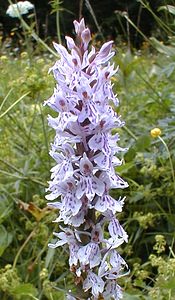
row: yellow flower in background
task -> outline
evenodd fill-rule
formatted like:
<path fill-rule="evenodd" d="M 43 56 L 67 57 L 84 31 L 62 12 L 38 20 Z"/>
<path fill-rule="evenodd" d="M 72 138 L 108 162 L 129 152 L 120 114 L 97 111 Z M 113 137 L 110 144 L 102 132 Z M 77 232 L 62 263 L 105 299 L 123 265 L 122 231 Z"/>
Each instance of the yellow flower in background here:
<path fill-rule="evenodd" d="M 5 55 L 2 55 L 0 58 L 0 59 L 2 62 L 6 62 L 8 59 L 9 58 Z"/>
<path fill-rule="evenodd" d="M 161 131 L 160 128 L 155 128 L 150 131 L 152 132 L 150 132 L 152 137 L 155 138 L 161 135 Z"/>
<path fill-rule="evenodd" d="M 24 59 L 28 57 L 28 53 L 24 51 L 24 52 L 21 53 L 21 58 L 25 58 Z"/>

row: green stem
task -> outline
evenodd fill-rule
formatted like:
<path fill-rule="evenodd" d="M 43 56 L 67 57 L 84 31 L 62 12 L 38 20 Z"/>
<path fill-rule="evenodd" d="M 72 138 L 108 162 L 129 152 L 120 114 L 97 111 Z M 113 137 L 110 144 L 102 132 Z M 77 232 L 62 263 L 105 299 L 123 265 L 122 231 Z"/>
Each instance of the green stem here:
<path fill-rule="evenodd" d="M 19 179 L 28 181 L 28 180 L 38 184 L 44 187 L 46 187 L 49 185 L 45 183 L 40 181 L 41 180 L 36 179 L 33 177 L 21 176 L 16 174 L 10 173 L 0 169 L 0 173 L 1 173 L 8 176 L 14 177 Z"/>
<path fill-rule="evenodd" d="M 20 17 L 21 21 L 23 27 L 24 26 L 28 31 L 31 36 L 39 43 L 43 46 L 52 54 L 58 58 L 58 56 L 45 42 L 33 31 L 31 31 L 30 26 L 21 18 Z"/>
<path fill-rule="evenodd" d="M 150 6 L 148 2 L 144 2 L 143 0 L 138 0 L 138 2 L 140 2 L 143 6 L 145 8 L 152 14 L 155 19 L 162 29 L 164 29 L 164 30 L 168 35 L 170 32 L 174 34 L 174 31 L 164 22 L 154 13 Z"/>
<path fill-rule="evenodd" d="M 56 54 L 40 37 L 32 30 L 31 29 L 31 28 L 24 20 L 18 10 L 18 18 L 20 19 L 22 27 L 23 27 L 23 29 L 28 31 L 28 35 L 29 33 L 36 41 L 42 45 L 51 53 L 58 58 L 57 52 Z M 12 5 L 14 3 L 10 0 L 7 1 Z"/>
<path fill-rule="evenodd" d="M 39 104 L 40 113 L 41 117 L 42 124 L 44 137 L 45 141 L 45 145 L 47 150 L 47 153 L 49 153 L 49 149 L 48 140 L 47 132 L 45 126 L 44 118 L 41 106 L 41 104 Z M 49 170 L 51 167 L 50 155 L 48 158 Z"/>
<path fill-rule="evenodd" d="M 29 92 L 28 92 L 23 95 L 18 99 L 10 106 L 8 108 L 5 112 L 0 115 L 0 119 L 1 118 L 7 114 L 13 107 L 25 97 L 31 93 Z"/>
<path fill-rule="evenodd" d="M 132 21 L 129 17 L 127 13 L 125 12 L 116 11 L 116 13 L 118 13 L 126 19 L 138 32 L 146 41 L 150 43 L 150 41 L 143 33 Z"/>
<path fill-rule="evenodd" d="M 27 51 L 30 64 L 31 65 L 32 58 L 31 55 L 31 50 L 29 40 L 26 29 L 27 28 L 23 27 L 23 30 L 25 42 Z"/>
<path fill-rule="evenodd" d="M 4 292 L 2 300 L 6 300 L 7 298 L 7 294 L 8 293 Z"/>
<path fill-rule="evenodd" d="M 131 136 L 137 141 L 137 137 L 135 135 L 128 127 L 124 126 L 123 129 Z"/>
<path fill-rule="evenodd" d="M 22 171 L 18 169 L 10 163 L 9 162 L 5 160 L 0 158 L 0 162 L 4 164 L 8 167 L 16 172 L 17 172 L 23 175 L 23 172 Z"/>
<path fill-rule="evenodd" d="M 171 170 L 172 177 L 174 185 L 174 190 L 175 188 L 175 177 L 173 165 L 170 152 L 168 147 L 166 143 L 163 139 L 163 137 L 162 139 L 159 135 L 158 137 L 159 139 L 163 144 L 168 154 L 169 161 Z"/>
<path fill-rule="evenodd" d="M 0 106 L 0 112 L 7 99 L 11 93 L 13 89 L 14 88 L 11 88 L 3 100 Z"/>
<path fill-rule="evenodd" d="M 33 236 L 36 230 L 36 226 L 29 235 L 25 241 L 19 249 L 15 257 L 13 264 L 13 269 L 15 269 L 18 259 L 21 253 L 26 245 Z"/>
<path fill-rule="evenodd" d="M 49 293 L 50 299 L 53 300 L 54 300 L 52 294 L 53 293 Z"/>
<path fill-rule="evenodd" d="M 59 44 L 63 43 L 62 42 L 61 40 L 60 27 L 60 20 L 59 5 L 59 0 L 57 0 L 57 5 L 58 5 L 56 13 L 56 21 L 57 35 Z"/>

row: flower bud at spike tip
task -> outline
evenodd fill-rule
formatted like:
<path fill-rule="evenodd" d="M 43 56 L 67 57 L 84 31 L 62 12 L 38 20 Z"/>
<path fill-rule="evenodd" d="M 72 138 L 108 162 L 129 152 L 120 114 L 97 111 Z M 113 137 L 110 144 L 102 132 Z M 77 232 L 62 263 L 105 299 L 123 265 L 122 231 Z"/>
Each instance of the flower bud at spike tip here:
<path fill-rule="evenodd" d="M 115 200 L 109 193 L 111 189 L 122 189 L 129 186 L 115 171 L 116 167 L 122 164 L 122 160 L 116 156 L 120 153 L 126 151 L 117 144 L 119 140 L 119 133 L 112 134 L 113 128 L 121 128 L 124 124 L 111 105 L 112 101 L 114 106 L 119 104 L 117 99 L 112 89 L 111 77 L 118 71 L 108 62 L 114 55 L 112 48 L 113 41 L 105 43 L 97 52 L 93 46 L 88 52 L 88 46 L 91 39 L 90 30 L 85 27 L 84 18 L 80 22 L 74 21 L 76 37 L 75 41 L 70 37 L 66 37 L 68 51 L 63 45 L 53 44 L 59 54 L 60 58 L 51 69 L 57 84 L 52 96 L 44 103 L 57 113 L 56 117 L 48 117 L 49 124 L 56 132 L 54 140 L 51 146 L 50 154 L 56 162 L 55 166 L 51 168 L 51 178 L 47 192 L 46 199 L 51 202 L 48 205 L 58 210 L 59 214 L 54 222 L 61 223 L 59 232 L 53 232 L 57 240 L 49 243 L 49 247 L 54 248 L 61 246 L 68 247 L 69 251 L 69 261 L 70 271 L 74 273 L 75 283 L 81 293 L 81 299 L 96 300 L 103 299 L 107 300 L 114 299 L 118 300 L 122 298 L 122 290 L 116 281 L 122 276 L 128 274 L 128 266 L 116 249 L 123 243 L 128 241 L 128 235 L 120 223 L 117 216 L 123 209 L 125 197 L 117 196 Z M 70 290 L 67 294 L 67 300 L 74 300 L 79 299 L 79 291 L 72 294 Z"/>

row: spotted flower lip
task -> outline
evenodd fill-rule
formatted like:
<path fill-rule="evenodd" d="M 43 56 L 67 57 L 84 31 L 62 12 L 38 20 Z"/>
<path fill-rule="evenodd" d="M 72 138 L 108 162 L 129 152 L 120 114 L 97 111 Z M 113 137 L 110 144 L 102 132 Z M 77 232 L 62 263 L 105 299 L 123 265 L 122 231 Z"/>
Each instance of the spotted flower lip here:
<path fill-rule="evenodd" d="M 52 96 L 45 103 L 59 116 L 53 117 L 48 115 L 48 123 L 56 132 L 54 140 L 51 146 L 50 154 L 56 164 L 51 169 L 51 179 L 48 186 L 46 198 L 50 206 L 59 211 L 58 217 L 52 222 L 65 224 L 60 227 L 61 231 L 54 233 L 56 240 L 48 244 L 52 249 L 61 246 L 67 246 L 69 250 L 69 260 L 70 270 L 75 274 L 75 281 L 79 283 L 79 288 L 85 293 L 89 300 L 96 300 L 100 297 L 107 300 L 122 298 L 122 290 L 116 280 L 128 273 L 128 266 L 117 250 L 123 243 L 128 241 L 128 235 L 118 220 L 117 215 L 123 209 L 125 198 L 118 197 L 114 198 L 110 195 L 110 189 L 125 189 L 129 184 L 116 173 L 116 168 L 124 162 L 119 155 L 128 150 L 118 145 L 120 138 L 118 133 L 112 134 L 112 129 L 122 127 L 124 123 L 111 105 L 111 101 L 115 106 L 119 105 L 118 99 L 112 90 L 111 77 L 115 75 L 118 69 L 109 62 L 115 53 L 113 49 L 113 41 L 105 42 L 98 51 L 92 45 L 89 51 L 91 36 L 90 31 L 86 26 L 84 20 L 74 21 L 76 39 L 66 36 L 67 50 L 63 45 L 53 44 L 60 57 L 50 70 L 53 74 L 57 83 Z M 78 298 L 71 293 L 67 293 L 67 299 L 72 300 Z"/>
<path fill-rule="evenodd" d="M 77 254 L 79 258 L 80 263 L 84 265 L 88 265 L 89 263 L 90 269 L 94 268 L 94 267 L 99 265 L 101 260 L 101 254 L 100 249 L 98 245 L 98 244 L 91 242 L 90 243 L 80 248 Z"/>
<path fill-rule="evenodd" d="M 91 271 L 89 271 L 87 277 L 84 282 L 83 285 L 84 290 L 86 291 L 90 289 L 91 287 L 92 289 L 92 293 L 94 297 L 98 297 L 100 292 L 101 293 L 102 293 L 104 289 L 105 284 L 103 280 L 97 275 Z"/>
<path fill-rule="evenodd" d="M 87 153 L 83 153 L 83 157 L 80 160 L 80 171 L 82 175 L 86 176 L 90 176 L 92 173 L 93 169 L 93 165 L 88 158 L 86 154 Z"/>

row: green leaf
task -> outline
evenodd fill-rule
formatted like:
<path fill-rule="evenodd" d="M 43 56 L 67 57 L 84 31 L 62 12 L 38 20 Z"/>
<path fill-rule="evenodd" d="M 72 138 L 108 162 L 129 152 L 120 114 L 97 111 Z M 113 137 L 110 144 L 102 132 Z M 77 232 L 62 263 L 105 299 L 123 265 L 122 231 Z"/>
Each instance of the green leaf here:
<path fill-rule="evenodd" d="M 9 245 L 12 241 L 13 236 L 12 234 L 7 232 L 7 231 L 3 225 L 0 225 L 0 256 L 2 255 L 5 250 Z"/>
<path fill-rule="evenodd" d="M 52 291 L 51 293 L 47 293 L 46 291 L 45 295 L 47 296 L 47 299 L 52 300 L 50 299 L 55 300 L 59 300 L 57 299 L 62 300 L 66 299 L 65 292 L 63 292 L 59 291 L 61 292 L 57 291 L 58 292 Z"/>
<path fill-rule="evenodd" d="M 165 289 L 175 289 L 175 277 L 172 277 L 172 278 L 166 281 L 167 282 L 160 283 L 160 287 L 164 288 Z"/>
<path fill-rule="evenodd" d="M 123 298 L 123 300 L 136 300 L 140 299 L 140 295 L 133 295 L 126 293 L 124 293 Z"/>
<path fill-rule="evenodd" d="M 134 147 L 130 147 L 128 151 L 126 153 L 124 157 L 125 157 L 125 161 L 128 162 L 126 163 L 133 162 L 133 158 L 134 159 L 136 155 L 136 151 L 135 151 Z"/>
<path fill-rule="evenodd" d="M 51 263 L 52 263 L 54 257 L 55 251 L 55 249 L 49 248 L 48 249 L 45 261 L 45 268 L 48 268 L 50 264 Z"/>
<path fill-rule="evenodd" d="M 168 78 L 172 75 L 175 70 L 175 63 L 173 62 L 171 62 L 171 63 L 165 66 L 166 67 L 162 69 L 162 73 L 166 74 L 166 75 Z"/>
<path fill-rule="evenodd" d="M 6 219 L 8 218 L 12 210 L 12 206 L 10 204 L 9 206 L 9 201 L 5 199 L 1 198 L 0 201 L 0 224 Z"/>
<path fill-rule="evenodd" d="M 120 165 L 122 166 L 117 166 L 116 168 L 116 172 L 119 172 L 120 174 L 127 173 L 133 166 L 133 162 L 129 162 L 127 163 Z"/>
<path fill-rule="evenodd" d="M 147 135 L 143 135 L 139 137 L 135 145 L 135 146 L 137 150 L 137 151 L 141 151 L 141 152 L 146 149 L 149 148 L 151 142 L 151 138 Z"/>
<path fill-rule="evenodd" d="M 143 191 L 133 191 L 131 194 L 130 204 L 131 203 L 135 203 L 144 198 Z"/>
<path fill-rule="evenodd" d="M 158 9 L 158 11 L 165 10 L 174 15 L 175 15 L 175 6 L 169 5 L 165 5 L 167 6 L 160 6 Z"/>
<path fill-rule="evenodd" d="M 28 296 L 32 299 L 38 300 L 38 298 L 36 298 L 37 294 L 37 290 L 32 284 L 28 283 L 22 283 L 18 285 L 12 290 L 12 294 L 17 297 L 15 298 L 18 299 L 22 299 L 20 300 L 24 299 L 24 296 Z M 27 299 L 26 297 L 25 299 Z"/>
<path fill-rule="evenodd" d="M 171 57 L 175 56 L 175 47 L 169 46 L 167 46 L 162 43 L 155 38 L 153 37 L 150 38 L 151 44 L 152 46 L 156 48 L 157 51 L 161 53 Z"/>

